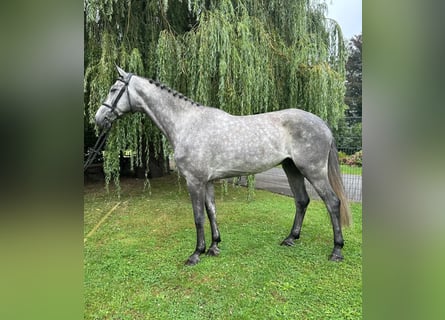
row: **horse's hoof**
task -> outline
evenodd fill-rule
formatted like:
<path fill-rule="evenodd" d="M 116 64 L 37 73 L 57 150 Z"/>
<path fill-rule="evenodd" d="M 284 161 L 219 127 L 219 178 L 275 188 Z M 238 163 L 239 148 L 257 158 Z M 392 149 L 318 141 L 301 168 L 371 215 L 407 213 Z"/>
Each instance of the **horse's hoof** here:
<path fill-rule="evenodd" d="M 206 254 L 210 256 L 218 256 L 220 253 L 220 249 L 217 247 L 213 247 L 209 248 L 209 249 Z"/>
<path fill-rule="evenodd" d="M 339 262 L 343 260 L 344 259 L 343 256 L 338 254 L 332 253 L 329 259 L 330 261 Z"/>
<path fill-rule="evenodd" d="M 190 256 L 192 257 L 189 257 L 185 263 L 185 265 L 189 266 L 193 266 L 197 264 L 200 260 L 199 257 L 195 256 Z"/>
<path fill-rule="evenodd" d="M 291 239 L 286 239 L 282 241 L 281 244 L 281 245 L 290 246 L 294 246 L 295 244 L 293 240 Z"/>

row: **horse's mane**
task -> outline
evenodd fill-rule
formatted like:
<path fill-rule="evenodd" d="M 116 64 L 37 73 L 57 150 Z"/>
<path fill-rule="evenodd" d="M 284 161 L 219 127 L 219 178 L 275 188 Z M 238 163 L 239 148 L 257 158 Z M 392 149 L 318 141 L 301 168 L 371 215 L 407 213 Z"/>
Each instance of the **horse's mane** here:
<path fill-rule="evenodd" d="M 156 80 L 154 80 L 149 78 L 145 80 L 148 80 L 150 84 L 154 84 L 154 85 L 162 90 L 164 90 L 170 94 L 174 97 L 178 99 L 182 99 L 189 102 L 193 105 L 194 103 L 196 106 L 200 106 L 200 104 L 196 102 L 184 95 L 175 90 L 172 89 L 168 86 Z"/>

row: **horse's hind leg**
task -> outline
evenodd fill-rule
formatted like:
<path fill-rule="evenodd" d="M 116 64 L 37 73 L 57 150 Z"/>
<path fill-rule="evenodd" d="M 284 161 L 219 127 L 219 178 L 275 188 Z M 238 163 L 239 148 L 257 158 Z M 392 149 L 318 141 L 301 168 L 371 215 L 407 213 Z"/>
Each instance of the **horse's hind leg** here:
<path fill-rule="evenodd" d="M 288 237 L 282 241 L 281 245 L 294 246 L 294 240 L 299 239 L 302 225 L 306 210 L 310 200 L 306 190 L 304 182 L 304 178 L 300 171 L 295 165 L 291 159 L 286 159 L 282 164 L 284 170 L 287 176 L 290 187 L 294 196 L 296 208 L 296 212 L 292 228 L 290 233 Z"/>
<path fill-rule="evenodd" d="M 340 221 L 340 201 L 331 186 L 327 175 L 328 174 L 324 175 L 317 174 L 307 178 L 311 181 L 314 188 L 324 202 L 330 215 L 332 225 L 333 229 L 334 239 L 334 248 L 331 255 L 329 259 L 333 261 L 339 261 L 343 260 L 343 256 L 341 251 L 343 247 L 344 243 Z"/>
<path fill-rule="evenodd" d="M 221 241 L 220 234 L 217 223 L 216 218 L 216 209 L 214 195 L 214 186 L 212 181 L 207 184 L 206 193 L 205 206 L 210 223 L 212 235 L 212 243 L 210 247 L 207 252 L 207 254 L 213 256 L 217 256 L 220 252 L 217 244 Z"/>

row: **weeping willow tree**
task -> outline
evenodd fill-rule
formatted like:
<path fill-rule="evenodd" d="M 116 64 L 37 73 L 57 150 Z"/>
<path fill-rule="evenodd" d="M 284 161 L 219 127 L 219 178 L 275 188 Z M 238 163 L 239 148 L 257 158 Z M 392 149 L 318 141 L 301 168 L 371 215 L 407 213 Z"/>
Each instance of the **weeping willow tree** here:
<path fill-rule="evenodd" d="M 345 73 L 346 52 L 341 30 L 336 22 L 326 17 L 327 7 L 324 1 L 298 0 L 149 0 L 143 1 L 85 0 L 85 116 L 93 125 L 95 112 L 105 97 L 116 76 L 115 63 L 135 74 L 159 80 L 202 104 L 222 109 L 232 114 L 241 115 L 253 114 L 288 108 L 300 108 L 316 114 L 326 121 L 332 128 L 336 128 L 339 121 L 344 115 Z M 107 142 L 104 163 L 107 185 L 112 180 L 119 185 L 119 155 L 124 150 L 133 150 L 131 166 L 140 166 L 151 156 L 166 155 L 166 139 L 148 118 L 140 114 L 133 114 L 116 121 Z"/>

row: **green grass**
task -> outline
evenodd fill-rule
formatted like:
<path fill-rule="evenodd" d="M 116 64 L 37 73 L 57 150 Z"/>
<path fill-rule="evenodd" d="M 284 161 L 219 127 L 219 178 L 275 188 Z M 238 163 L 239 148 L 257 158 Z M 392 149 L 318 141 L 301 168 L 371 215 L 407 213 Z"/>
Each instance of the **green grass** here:
<path fill-rule="evenodd" d="M 362 167 L 355 166 L 343 165 L 344 164 L 340 165 L 341 173 L 346 174 L 358 175 L 362 175 Z"/>
<path fill-rule="evenodd" d="M 85 242 L 84 261 L 85 319 L 346 319 L 360 319 L 362 314 L 361 253 L 361 204 L 351 203 L 355 226 L 344 230 L 345 246 L 343 252 L 346 260 L 339 263 L 329 262 L 327 258 L 332 249 L 332 228 L 323 203 L 313 200 L 308 209 L 301 236 L 295 247 L 283 247 L 278 244 L 288 234 L 293 220 L 294 206 L 292 198 L 257 190 L 254 201 L 248 202 L 246 188 L 229 186 L 229 194 L 222 197 L 220 186 L 216 186 L 218 218 L 222 238 L 220 257 L 202 256 L 200 263 L 193 267 L 184 266 L 184 262 L 194 249 L 196 238 L 190 202 L 183 183 L 179 193 L 176 175 L 151 180 L 152 196 L 142 192 L 142 182 L 135 180 L 122 181 L 122 199 L 106 194 L 102 184 L 86 184 L 84 199 L 85 221 L 84 234 L 88 234 L 106 213 L 120 200 L 120 205 Z M 209 245 L 211 231 L 206 227 L 206 237 Z"/>

